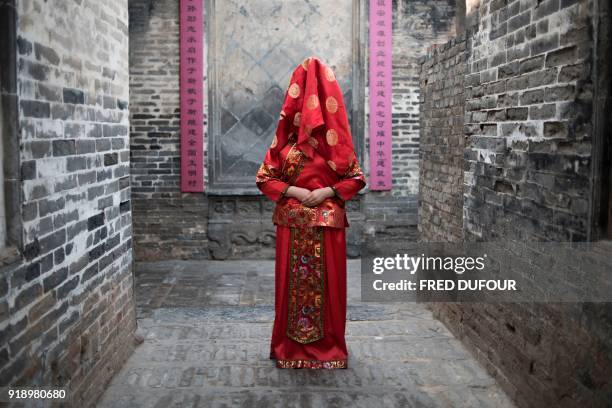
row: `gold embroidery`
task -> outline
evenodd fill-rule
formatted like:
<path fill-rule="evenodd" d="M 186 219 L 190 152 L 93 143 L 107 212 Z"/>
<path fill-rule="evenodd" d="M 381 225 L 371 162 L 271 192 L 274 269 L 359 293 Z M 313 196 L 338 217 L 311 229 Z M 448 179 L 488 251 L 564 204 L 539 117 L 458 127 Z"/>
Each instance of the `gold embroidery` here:
<path fill-rule="evenodd" d="M 311 109 L 315 109 L 319 104 L 319 101 L 317 96 L 313 94 L 309 96 L 307 102 L 307 108 L 313 110 Z"/>
<path fill-rule="evenodd" d="M 269 180 L 271 178 L 277 178 L 281 175 L 280 174 L 277 169 L 269 165 L 262 163 L 256 175 L 256 183 L 265 182 Z"/>
<path fill-rule="evenodd" d="M 334 81 L 335 79 L 335 75 L 331 68 L 327 67 L 326 66 L 325 73 L 326 79 L 329 81 Z"/>
<path fill-rule="evenodd" d="M 331 113 L 336 113 L 338 108 L 338 104 L 337 100 L 333 96 L 329 96 L 326 100 L 326 106 L 327 110 Z"/>
<path fill-rule="evenodd" d="M 338 140 L 338 136 L 337 132 L 333 129 L 329 129 L 326 133 L 326 139 L 327 143 L 331 146 L 335 146 L 337 144 Z"/>
<path fill-rule="evenodd" d="M 278 368 L 291 369 L 298 369 L 302 368 L 309 369 L 346 369 L 348 366 L 346 359 L 334 360 L 308 360 L 304 359 L 290 360 L 280 359 L 276 361 L 276 365 Z"/>
<path fill-rule="evenodd" d="M 352 178 L 365 180 L 362 169 L 361 168 L 358 161 L 357 161 L 354 156 L 347 169 L 347 170 L 343 176 L 343 178 Z"/>
<path fill-rule="evenodd" d="M 289 310 L 286 335 L 290 338 L 302 344 L 312 343 L 324 337 L 324 314 L 325 274 L 323 246 L 323 229 L 319 227 L 291 227 L 289 282 Z"/>
<path fill-rule="evenodd" d="M 308 142 L 312 147 L 317 148 L 318 144 L 318 142 L 316 138 L 312 137 L 311 136 L 308 140 Z"/>
<path fill-rule="evenodd" d="M 306 156 L 301 150 L 297 149 L 295 143 L 291 147 L 283 164 L 283 167 L 281 171 L 284 181 L 292 185 L 299 175 L 304 165 L 306 160 Z"/>
<path fill-rule="evenodd" d="M 302 66 L 306 72 L 308 70 L 308 66 L 310 59 L 310 57 L 306 58 L 302 63 Z"/>
<path fill-rule="evenodd" d="M 298 84 L 297 83 L 293 83 L 289 88 L 288 92 L 289 96 L 295 99 L 296 98 L 300 95 L 300 88 Z"/>
<path fill-rule="evenodd" d="M 346 213 L 341 198 L 327 198 L 316 207 L 309 207 L 302 205 L 297 199 L 289 199 L 278 202 L 274 210 L 272 220 L 275 225 L 296 226 L 322 226 L 336 228 L 342 228 L 346 227 Z"/>

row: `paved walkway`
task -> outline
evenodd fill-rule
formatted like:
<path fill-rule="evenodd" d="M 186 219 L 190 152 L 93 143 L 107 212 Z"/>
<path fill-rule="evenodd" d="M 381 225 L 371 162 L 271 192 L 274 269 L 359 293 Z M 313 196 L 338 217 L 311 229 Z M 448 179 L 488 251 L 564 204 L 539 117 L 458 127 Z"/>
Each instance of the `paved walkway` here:
<path fill-rule="evenodd" d="M 348 370 L 278 370 L 268 358 L 273 311 L 273 261 L 182 261 L 143 263 L 137 265 L 136 293 L 140 331 L 145 339 L 115 378 L 99 403 L 99 407 L 283 407 L 514 407 L 495 383 L 452 335 L 420 304 L 375 304 L 359 302 L 359 261 L 349 260 L 349 303 L 347 337 L 350 357 Z"/>

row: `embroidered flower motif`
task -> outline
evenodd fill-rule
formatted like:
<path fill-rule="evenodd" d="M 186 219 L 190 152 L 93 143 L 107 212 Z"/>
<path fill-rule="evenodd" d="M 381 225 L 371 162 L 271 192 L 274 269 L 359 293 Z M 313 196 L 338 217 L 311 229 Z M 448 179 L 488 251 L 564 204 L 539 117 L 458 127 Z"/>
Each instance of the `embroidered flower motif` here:
<path fill-rule="evenodd" d="M 291 227 L 291 236 L 289 290 L 289 304 L 287 328 L 287 336 L 296 341 L 303 344 L 310 343 L 324 337 L 323 327 L 324 268 L 323 259 L 321 251 L 323 232 L 320 227 Z"/>

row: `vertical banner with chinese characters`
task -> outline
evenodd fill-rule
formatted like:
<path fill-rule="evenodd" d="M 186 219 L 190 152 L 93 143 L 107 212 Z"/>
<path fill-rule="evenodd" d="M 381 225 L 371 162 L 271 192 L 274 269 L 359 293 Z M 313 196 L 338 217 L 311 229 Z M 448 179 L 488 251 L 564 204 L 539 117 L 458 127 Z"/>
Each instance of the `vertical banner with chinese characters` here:
<path fill-rule="evenodd" d="M 392 142 L 391 126 L 392 94 L 392 0 L 370 0 L 369 21 L 369 108 L 370 184 L 370 190 L 391 190 L 392 180 L 391 146 Z"/>
<path fill-rule="evenodd" d="M 204 192 L 203 164 L 203 15 L 203 0 L 180 0 L 180 116 L 181 192 Z"/>

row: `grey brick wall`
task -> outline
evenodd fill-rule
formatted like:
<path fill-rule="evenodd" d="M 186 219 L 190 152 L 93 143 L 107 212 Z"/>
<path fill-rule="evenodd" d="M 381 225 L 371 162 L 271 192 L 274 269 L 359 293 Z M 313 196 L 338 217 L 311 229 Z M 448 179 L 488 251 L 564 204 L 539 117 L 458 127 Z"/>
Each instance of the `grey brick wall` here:
<path fill-rule="evenodd" d="M 0 277 L 0 306 L 2 318 L 0 325 L 0 384 L 54 385 L 68 387 L 76 405 L 87 406 L 93 403 L 132 349 L 135 320 L 132 287 L 132 255 L 128 128 L 128 35 L 127 0 L 112 0 L 101 2 L 68 2 L 57 0 L 18 1 L 17 16 L 19 132 L 7 136 L 19 139 L 21 170 L 21 208 L 10 216 L 22 218 L 22 259 L 3 268 Z"/>
<path fill-rule="evenodd" d="M 132 193 L 134 212 L 134 247 L 136 259 L 199 259 L 208 257 L 208 200 L 204 194 L 190 193 L 184 194 L 180 193 L 179 74 L 179 17 L 178 2 L 170 0 L 138 0 L 130 3 L 130 136 Z M 203 126 L 206 131 L 206 115 L 207 109 L 205 104 L 205 122 Z M 206 105 L 208 98 L 204 89 Z M 204 147 L 207 142 L 204 134 Z M 207 175 L 205 168 L 205 184 Z"/>
<path fill-rule="evenodd" d="M 393 93 L 392 126 L 393 189 L 390 195 L 402 197 L 413 196 L 418 193 L 419 183 L 419 58 L 426 54 L 431 45 L 445 42 L 455 34 L 455 18 L 456 12 L 455 1 L 443 0 L 399 0 L 393 2 L 393 64 L 392 73 L 393 77 L 392 88 Z M 371 193 L 384 196 L 390 193 Z"/>
<path fill-rule="evenodd" d="M 463 215 L 463 239 L 497 242 L 497 250 L 511 261 L 536 261 L 552 254 L 539 254 L 529 248 L 529 241 L 583 241 L 597 236 L 588 233 L 597 216 L 590 211 L 598 178 L 593 172 L 599 151 L 593 149 L 594 135 L 592 125 L 598 120 L 593 115 L 593 67 L 598 64 L 594 44 L 598 25 L 610 23 L 605 14 L 594 14 L 603 4 L 591 0 L 573 1 L 492 0 L 482 2 L 476 15 L 468 19 L 477 25 L 468 27 L 464 84 L 465 128 L 464 169 L 462 182 L 456 177 L 448 177 L 445 167 L 422 164 L 422 179 L 436 179 L 435 190 L 442 191 L 463 187 L 462 210 L 454 215 L 458 218 Z M 473 352 L 521 407 L 576 406 L 608 406 L 610 393 L 609 370 L 612 360 L 610 341 L 612 330 L 609 321 L 610 307 L 606 304 L 499 304 L 493 303 L 459 304 L 448 303 L 432 305 L 436 314 Z M 455 239 L 453 222 L 439 224 L 424 211 L 419 221 L 422 239 Z M 429 108 L 425 94 L 421 119 L 433 128 L 435 115 L 442 110 L 447 99 L 431 100 L 442 103 Z M 448 69 L 448 61 L 439 57 L 425 61 L 423 70 Z M 423 188 L 420 197 L 423 205 L 434 206 L 438 197 L 430 195 L 431 188 Z M 562 283 L 571 284 L 572 277 L 559 273 L 557 277 Z M 449 219 L 444 209 L 435 209 L 438 218 Z M 437 164 L 438 155 L 434 154 L 426 160 Z M 525 259 L 517 258 L 516 253 L 528 254 Z M 441 141 L 446 132 L 440 130 L 437 134 Z M 601 248 L 609 247 L 609 243 L 603 242 Z"/>
<path fill-rule="evenodd" d="M 420 77 L 421 126 L 420 143 L 419 203 L 418 222 L 420 236 L 429 241 L 454 241 L 461 240 L 463 236 L 463 195 L 464 107 L 465 103 L 464 84 L 466 61 L 466 38 L 464 34 L 435 49 L 423 60 Z"/>

